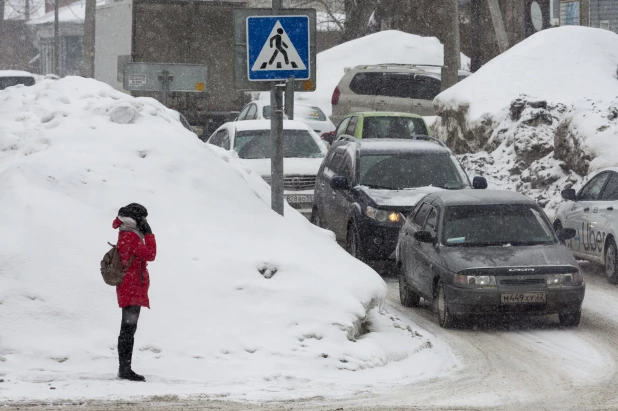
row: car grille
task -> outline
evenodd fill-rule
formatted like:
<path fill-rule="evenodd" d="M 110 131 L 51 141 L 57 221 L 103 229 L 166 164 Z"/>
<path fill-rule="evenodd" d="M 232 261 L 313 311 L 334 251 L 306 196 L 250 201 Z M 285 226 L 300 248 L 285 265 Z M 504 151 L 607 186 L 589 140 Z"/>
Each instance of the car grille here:
<path fill-rule="evenodd" d="M 315 186 L 316 176 L 306 175 L 290 175 L 284 177 L 284 189 L 290 191 L 298 191 L 309 190 L 314 189 Z M 271 181 L 271 177 L 263 177 L 266 182 L 270 185 Z"/>
<path fill-rule="evenodd" d="M 545 279 L 541 278 L 526 278 L 522 279 L 502 279 L 500 282 L 501 285 L 513 286 L 522 285 L 545 284 Z"/>

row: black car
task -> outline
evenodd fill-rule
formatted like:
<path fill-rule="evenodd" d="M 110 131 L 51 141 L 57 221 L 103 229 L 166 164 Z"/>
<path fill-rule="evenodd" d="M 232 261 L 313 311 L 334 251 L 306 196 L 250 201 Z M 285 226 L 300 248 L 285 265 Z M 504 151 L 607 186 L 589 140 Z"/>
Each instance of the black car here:
<path fill-rule="evenodd" d="M 573 237 L 575 233 L 573 229 L 565 229 L 555 232 L 549 220 L 537 204 L 525 196 L 514 192 L 487 190 L 436 191 L 421 200 L 410 214 L 400 232 L 396 255 L 401 303 L 406 307 L 418 306 L 421 297 L 435 305 L 440 325 L 446 328 L 453 326 L 459 320 L 472 315 L 498 313 L 558 314 L 562 326 L 575 326 L 579 324 L 585 289 L 584 279 L 576 261 L 562 242 Z"/>
<path fill-rule="evenodd" d="M 312 223 L 335 232 L 338 241 L 345 243 L 350 254 L 362 260 L 382 260 L 393 258 L 399 232 L 405 217 L 426 193 L 440 189 L 458 189 L 471 188 L 469 179 L 450 150 L 438 141 L 392 139 L 369 140 L 345 139 L 336 141 L 330 149 L 318 172 L 312 214 Z M 480 188 L 485 188 L 487 184 L 483 178 L 477 178 L 475 184 Z"/>

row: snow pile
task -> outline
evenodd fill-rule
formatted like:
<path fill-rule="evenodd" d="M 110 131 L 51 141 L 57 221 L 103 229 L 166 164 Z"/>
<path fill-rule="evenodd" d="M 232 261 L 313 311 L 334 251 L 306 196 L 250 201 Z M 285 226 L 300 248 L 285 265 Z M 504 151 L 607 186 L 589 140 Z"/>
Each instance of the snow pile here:
<path fill-rule="evenodd" d="M 430 348 L 432 342 L 378 309 L 387 292 L 383 280 L 370 268 L 347 255 L 326 231 L 317 228 L 289 207 L 285 219 L 269 210 L 269 187 L 257 174 L 225 161 L 176 120 L 177 115 L 150 98 L 132 98 L 94 80 L 72 77 L 57 80 L 44 80 L 31 87 L 13 87 L 0 92 L 0 210 L 3 234 L 0 238 L 0 380 L 0 399 L 143 396 L 173 394 L 201 394 L 253 399 L 305 395 L 341 395 L 379 385 L 430 377 L 453 365 L 449 356 Z M 149 209 L 149 220 L 158 241 L 158 256 L 150 266 L 152 311 L 142 309 L 134 356 L 134 370 L 145 374 L 148 382 L 139 386 L 114 379 L 117 369 L 116 345 L 120 319 L 114 288 L 104 285 L 99 272 L 99 261 L 118 235 L 110 226 L 120 206 L 137 201 Z"/>
<path fill-rule="evenodd" d="M 497 184 L 524 192 L 551 209 L 560 201 L 559 194 L 561 189 L 580 182 L 588 174 L 604 167 L 618 165 L 618 35 L 610 31 L 581 27 L 561 27 L 537 33 L 488 63 L 472 76 L 439 95 L 434 101 L 441 116 L 433 128 L 456 152 L 468 154 L 462 157 L 467 167 L 475 173 L 482 172 Z"/>
<path fill-rule="evenodd" d="M 400 64 L 418 64 L 443 65 L 443 46 L 436 37 L 423 37 L 394 30 L 389 30 L 368 35 L 339 45 L 319 53 L 317 57 L 317 78 L 316 91 L 309 93 L 296 93 L 296 100 L 319 106 L 329 117 L 332 113 L 331 97 L 334 90 L 345 73 L 345 69 L 364 64 L 368 65 L 385 63 Z M 468 69 L 470 65 L 470 59 L 462 53 L 461 57 L 463 69 Z M 260 93 L 260 98 L 269 99 L 269 93 Z"/>

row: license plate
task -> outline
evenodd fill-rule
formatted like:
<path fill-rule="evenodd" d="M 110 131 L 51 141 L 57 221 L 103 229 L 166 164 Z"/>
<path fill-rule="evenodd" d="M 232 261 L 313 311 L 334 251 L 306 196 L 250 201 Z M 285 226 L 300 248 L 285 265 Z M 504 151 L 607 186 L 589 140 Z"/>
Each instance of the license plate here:
<path fill-rule="evenodd" d="M 528 303 L 546 303 L 546 292 L 527 292 L 525 293 L 515 293 L 501 294 L 501 303 L 505 304 L 509 304 Z"/>
<path fill-rule="evenodd" d="M 292 204 L 292 203 L 296 204 L 299 203 L 313 203 L 314 196 L 312 195 L 286 195 L 285 197 L 288 203 Z"/>

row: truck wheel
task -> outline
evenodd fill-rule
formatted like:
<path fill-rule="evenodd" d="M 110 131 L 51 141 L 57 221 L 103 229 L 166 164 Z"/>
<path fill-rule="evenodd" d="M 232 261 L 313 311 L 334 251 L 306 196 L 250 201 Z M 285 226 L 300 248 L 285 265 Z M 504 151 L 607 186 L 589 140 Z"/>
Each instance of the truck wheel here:
<path fill-rule="evenodd" d="M 614 284 L 618 283 L 618 267 L 617 260 L 618 252 L 615 241 L 611 238 L 608 243 L 607 249 L 605 255 L 605 270 L 608 282 Z"/>
<path fill-rule="evenodd" d="M 575 327 L 579 325 L 581 317 L 581 310 L 579 310 L 579 311 L 567 313 L 560 313 L 559 316 L 559 320 L 561 325 L 565 327 Z"/>
<path fill-rule="evenodd" d="M 405 278 L 405 271 L 398 262 L 397 264 L 398 269 L 399 285 L 399 291 L 401 304 L 405 307 L 418 307 L 420 304 L 420 296 L 414 292 L 408 284 Z"/>
<path fill-rule="evenodd" d="M 357 227 L 353 222 L 348 229 L 347 238 L 347 250 L 350 255 L 362 261 L 364 261 L 360 247 L 360 236 Z"/>
<path fill-rule="evenodd" d="M 450 313 L 449 308 L 449 304 L 446 298 L 443 284 L 440 279 L 437 285 L 437 295 L 436 302 L 439 324 L 442 328 L 448 329 L 453 328 L 456 324 L 456 318 Z"/>

